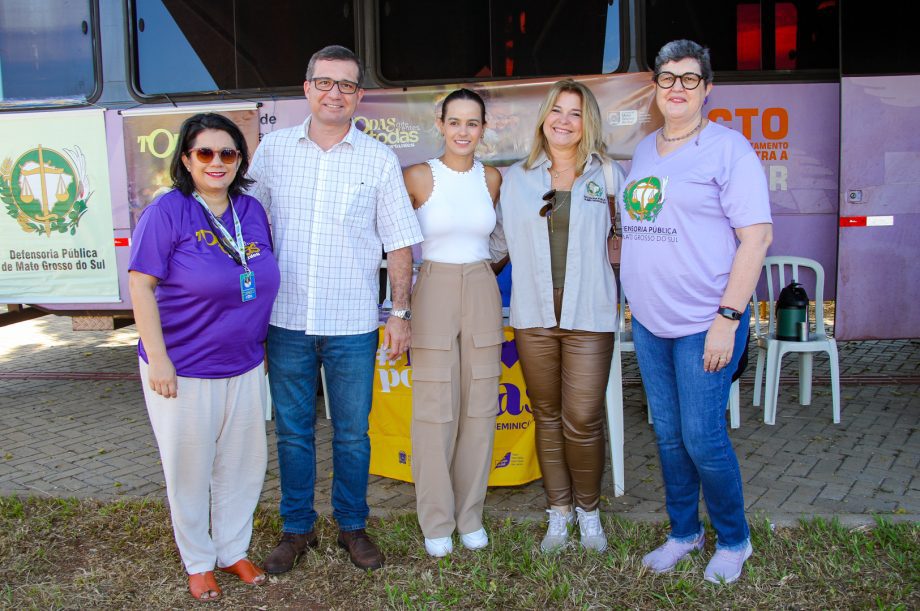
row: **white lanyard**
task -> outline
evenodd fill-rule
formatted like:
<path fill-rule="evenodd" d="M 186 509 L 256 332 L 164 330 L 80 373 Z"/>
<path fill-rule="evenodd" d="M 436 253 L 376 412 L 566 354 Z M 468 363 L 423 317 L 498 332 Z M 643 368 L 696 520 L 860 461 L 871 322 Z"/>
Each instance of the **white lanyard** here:
<path fill-rule="evenodd" d="M 242 235 L 241 225 L 232 203 L 232 199 L 228 196 L 229 206 L 232 214 L 236 236 L 235 241 L 222 223 L 210 209 L 199 193 L 196 190 L 192 195 L 201 205 L 211 220 L 213 225 L 221 232 L 225 240 L 220 242 L 224 245 L 229 245 L 234 248 L 239 257 L 238 261 L 243 267 L 245 271 L 249 271 L 245 252 L 245 242 Z M 228 253 L 231 259 L 237 260 Z"/>

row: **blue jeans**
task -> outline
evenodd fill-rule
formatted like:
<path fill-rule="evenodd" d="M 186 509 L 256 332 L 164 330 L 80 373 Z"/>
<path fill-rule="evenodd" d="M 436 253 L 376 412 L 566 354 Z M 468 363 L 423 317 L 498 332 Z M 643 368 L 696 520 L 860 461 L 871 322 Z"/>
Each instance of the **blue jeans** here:
<path fill-rule="evenodd" d="M 702 359 L 706 332 L 674 339 L 658 338 L 633 317 L 633 336 L 636 354 L 654 425 L 666 494 L 666 505 L 671 524 L 671 537 L 680 541 L 691 540 L 702 531 L 698 510 L 701 484 L 709 516 L 718 536 L 718 548 L 743 549 L 749 538 L 749 529 L 745 516 L 740 467 L 728 436 L 725 414 L 732 378 L 748 338 L 750 315 L 749 308 L 745 311 L 736 333 L 731 363 L 718 372 L 704 372 Z"/>
<path fill-rule="evenodd" d="M 281 486 L 280 512 L 286 532 L 302 534 L 312 530 L 317 517 L 314 507 L 314 489 L 316 474 L 315 449 L 315 428 L 317 387 L 320 365 L 324 366 L 333 428 L 333 474 L 332 497 L 333 515 L 342 531 L 364 529 L 369 510 L 366 501 L 370 453 L 368 421 L 372 400 L 372 389 L 378 334 L 376 330 L 366 334 L 337 336 L 316 336 L 269 325 L 267 343 L 270 388 L 275 408 L 276 430 Z"/>

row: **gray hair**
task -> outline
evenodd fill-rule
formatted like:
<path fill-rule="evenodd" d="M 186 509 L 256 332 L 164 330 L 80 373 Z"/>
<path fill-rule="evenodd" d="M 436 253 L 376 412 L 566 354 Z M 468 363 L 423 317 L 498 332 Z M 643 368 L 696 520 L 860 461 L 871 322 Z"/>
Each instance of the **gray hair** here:
<path fill-rule="evenodd" d="M 676 62 L 688 58 L 698 60 L 701 70 L 701 75 L 705 83 L 710 84 L 713 79 L 713 73 L 710 60 L 709 49 L 691 40 L 682 39 L 672 41 L 665 44 L 660 50 L 655 60 L 655 74 L 659 72 L 664 64 L 672 61 Z"/>
<path fill-rule="evenodd" d="M 306 72 L 306 80 L 312 80 L 314 74 L 316 62 L 321 60 L 338 61 L 349 61 L 354 63 L 358 69 L 358 85 L 362 85 L 364 74 L 364 68 L 363 64 L 356 54 L 349 49 L 339 45 L 329 45 L 314 53 L 311 57 L 308 64 Z"/>

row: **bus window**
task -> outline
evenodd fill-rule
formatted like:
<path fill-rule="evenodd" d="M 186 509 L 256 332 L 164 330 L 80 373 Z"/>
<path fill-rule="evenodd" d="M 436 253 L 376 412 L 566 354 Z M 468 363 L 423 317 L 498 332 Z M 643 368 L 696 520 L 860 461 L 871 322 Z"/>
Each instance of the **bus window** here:
<path fill-rule="evenodd" d="M 289 2 L 285 0 L 236 0 L 232 2 L 215 2 L 211 0 L 132 0 L 132 13 L 135 60 L 134 87 L 142 95 L 174 94 L 224 90 L 271 89 L 302 86 L 307 62 L 314 51 L 330 44 L 339 44 L 355 49 L 355 20 L 352 0 L 321 2 Z"/>
<path fill-rule="evenodd" d="M 0 108 L 42 105 L 68 105 L 84 103 L 93 97 L 96 90 L 96 75 L 94 57 L 94 33 L 89 0 L 4 0 L 0 5 Z"/>
<path fill-rule="evenodd" d="M 389 82 L 446 81 L 511 77 L 594 74 L 616 71 L 621 65 L 620 0 L 476 0 L 465 2 L 432 2 L 428 0 L 379 0 L 380 77 Z"/>
<path fill-rule="evenodd" d="M 920 54 L 917 53 L 914 39 L 916 26 L 912 20 L 903 15 L 899 16 L 888 10 L 888 6 L 877 3 L 848 2 L 842 6 L 841 25 L 844 34 L 842 48 L 842 74 L 847 75 L 891 75 L 920 73 Z"/>
<path fill-rule="evenodd" d="M 838 65 L 838 0 L 802 0 L 784 1 L 720 0 L 708 3 L 694 3 L 683 0 L 645 0 L 646 59 L 651 68 L 660 46 L 671 40 L 687 37 L 709 47 L 714 71 L 767 71 L 835 70 Z"/>

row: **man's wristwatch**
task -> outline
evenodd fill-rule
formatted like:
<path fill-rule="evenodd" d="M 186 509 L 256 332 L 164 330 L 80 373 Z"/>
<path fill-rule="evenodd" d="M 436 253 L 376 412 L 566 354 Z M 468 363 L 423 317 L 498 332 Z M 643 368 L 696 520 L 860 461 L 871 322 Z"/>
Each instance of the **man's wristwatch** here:
<path fill-rule="evenodd" d="M 740 320 L 742 316 L 742 312 L 729 307 L 721 306 L 717 311 L 718 314 L 730 320 L 736 321 Z"/>
<path fill-rule="evenodd" d="M 407 309 L 394 309 L 389 312 L 390 315 L 401 319 L 407 321 L 411 321 L 411 310 Z"/>

